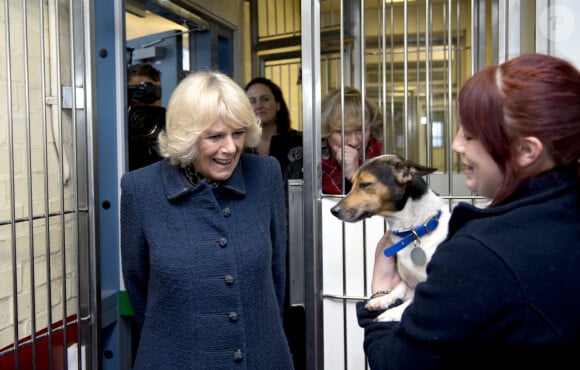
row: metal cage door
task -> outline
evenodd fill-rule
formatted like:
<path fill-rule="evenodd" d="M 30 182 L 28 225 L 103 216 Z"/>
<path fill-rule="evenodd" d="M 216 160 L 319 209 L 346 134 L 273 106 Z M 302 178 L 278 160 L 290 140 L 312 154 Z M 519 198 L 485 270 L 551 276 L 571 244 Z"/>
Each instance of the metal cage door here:
<path fill-rule="evenodd" d="M 0 277 L 0 369 L 97 369 L 97 276 L 95 268 L 96 252 L 94 238 L 90 233 L 94 230 L 92 154 L 91 82 L 87 42 L 90 26 L 88 1 L 76 0 L 65 2 L 54 0 L 38 1 L 19 0 L 2 2 L 0 8 L 0 112 L 0 154 Z"/>

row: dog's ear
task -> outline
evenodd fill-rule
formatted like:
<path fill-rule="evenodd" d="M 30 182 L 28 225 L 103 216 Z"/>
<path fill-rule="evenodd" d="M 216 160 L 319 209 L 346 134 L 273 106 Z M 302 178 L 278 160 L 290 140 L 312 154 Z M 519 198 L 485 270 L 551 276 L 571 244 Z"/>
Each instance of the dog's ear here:
<path fill-rule="evenodd" d="M 397 163 L 395 167 L 396 169 L 396 177 L 398 182 L 402 184 L 410 183 L 412 180 L 414 175 L 424 176 L 431 173 L 435 172 L 438 168 L 427 167 L 414 162 L 410 160 L 404 160 L 404 161 Z"/>

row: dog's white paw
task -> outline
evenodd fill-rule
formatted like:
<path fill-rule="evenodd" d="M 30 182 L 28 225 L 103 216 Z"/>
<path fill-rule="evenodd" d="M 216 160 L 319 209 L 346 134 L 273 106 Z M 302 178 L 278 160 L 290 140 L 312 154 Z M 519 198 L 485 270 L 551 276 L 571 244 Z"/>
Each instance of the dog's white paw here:
<path fill-rule="evenodd" d="M 407 305 L 405 304 L 401 304 L 401 305 L 388 309 L 375 318 L 375 321 L 379 322 L 400 321 L 402 316 L 403 312 Z"/>
<path fill-rule="evenodd" d="M 402 300 L 402 297 L 396 295 L 392 292 L 382 296 L 376 297 L 368 300 L 365 306 L 366 309 L 370 311 L 377 311 L 387 309 L 391 305 L 397 302 L 397 300 Z"/>
<path fill-rule="evenodd" d="M 386 310 L 374 319 L 376 321 L 384 322 L 393 321 L 400 321 L 403 313 L 405 309 L 409 306 L 413 299 L 404 300 L 401 296 L 396 295 L 392 292 L 386 295 L 368 300 L 366 304 L 365 303 L 365 308 L 370 311 L 375 311 Z M 392 308 L 391 305 L 395 304 L 400 303 Z"/>

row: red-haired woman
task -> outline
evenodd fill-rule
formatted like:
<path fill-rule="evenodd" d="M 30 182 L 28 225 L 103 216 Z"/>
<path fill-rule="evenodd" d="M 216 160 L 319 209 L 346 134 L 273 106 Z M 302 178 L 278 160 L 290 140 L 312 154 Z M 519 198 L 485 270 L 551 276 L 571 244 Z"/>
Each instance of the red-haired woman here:
<path fill-rule="evenodd" d="M 362 303 L 357 304 L 359 323 L 365 330 L 364 348 L 372 369 L 434 369 L 527 368 L 580 369 L 580 273 L 580 188 L 578 159 L 580 155 L 580 72 L 563 59 L 537 54 L 519 56 L 498 66 L 487 67 L 475 74 L 461 90 L 458 101 L 461 124 L 452 148 L 460 155 L 466 177 L 466 186 L 472 191 L 492 200 L 487 208 L 478 208 L 466 203 L 459 204 L 453 211 L 447 239 L 438 248 L 429 264 L 427 281 L 417 286 L 413 303 L 406 309 L 400 322 L 373 322 L 377 313 L 367 311 Z M 381 263 L 388 264 L 394 282 L 398 277 L 391 260 L 384 258 Z M 386 280 L 382 282 L 388 287 L 391 281 Z"/>

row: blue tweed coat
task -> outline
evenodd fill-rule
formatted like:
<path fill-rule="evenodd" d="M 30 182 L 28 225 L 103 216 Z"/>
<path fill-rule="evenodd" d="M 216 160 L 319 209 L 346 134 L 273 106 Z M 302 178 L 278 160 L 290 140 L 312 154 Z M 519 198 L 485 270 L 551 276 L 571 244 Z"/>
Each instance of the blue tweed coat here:
<path fill-rule="evenodd" d="M 121 182 L 121 249 L 124 281 L 141 331 L 141 337 L 134 366 L 134 370 L 153 369 L 189 370 L 194 369 L 293 369 L 292 359 L 283 329 L 282 320 L 285 286 L 286 222 L 284 191 L 279 164 L 274 158 L 243 154 L 232 176 L 221 187 L 213 188 L 203 181 L 193 189 L 186 186 L 179 169 L 165 160 L 125 174 Z"/>

